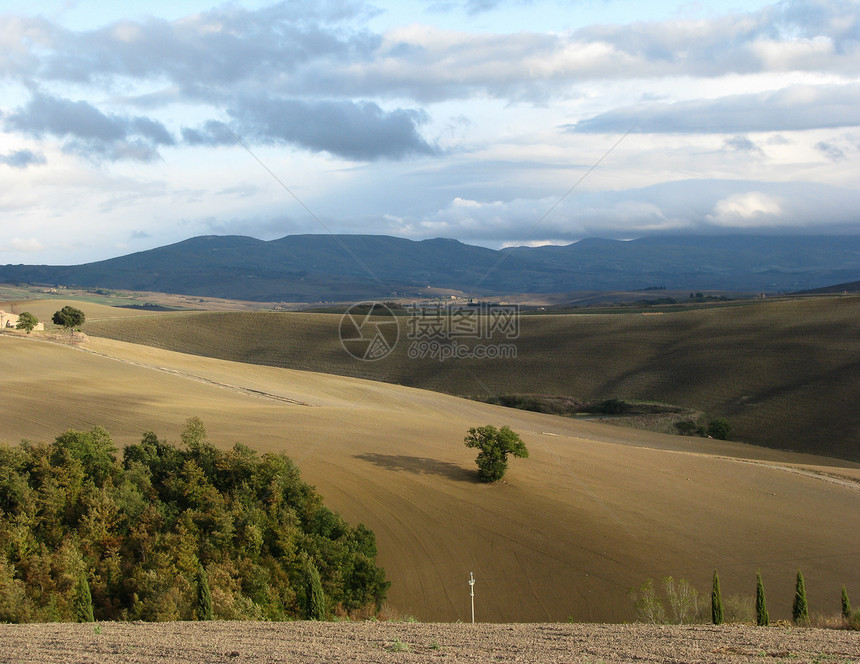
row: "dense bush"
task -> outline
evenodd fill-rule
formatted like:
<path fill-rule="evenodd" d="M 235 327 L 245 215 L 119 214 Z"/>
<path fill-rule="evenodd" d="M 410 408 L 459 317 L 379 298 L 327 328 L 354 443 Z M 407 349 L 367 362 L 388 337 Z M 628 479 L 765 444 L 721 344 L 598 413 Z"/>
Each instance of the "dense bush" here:
<path fill-rule="evenodd" d="M 491 425 L 480 427 L 470 428 L 464 440 L 467 447 L 480 449 L 476 459 L 480 481 L 489 483 L 496 482 L 503 477 L 507 469 L 507 458 L 509 454 L 521 458 L 527 458 L 529 454 L 525 444 L 518 435 L 508 427 L 504 426 L 499 429 Z"/>
<path fill-rule="evenodd" d="M 363 526 L 350 527 L 340 516 L 326 508 L 313 488 L 301 481 L 297 467 L 283 454 L 259 455 L 241 443 L 224 452 L 207 443 L 201 421 L 192 418 L 183 434 L 181 447 L 161 441 L 152 432 L 144 435 L 141 443 L 124 448 L 121 462 L 107 432 L 99 426 L 88 432 L 67 431 L 50 444 L 23 443 L 16 447 L 0 447 L 0 622 L 88 620 L 87 603 L 97 620 L 286 619 L 301 617 L 307 601 L 304 580 L 308 561 L 319 571 L 327 612 L 379 608 L 389 585 L 376 562 L 375 535 Z"/>

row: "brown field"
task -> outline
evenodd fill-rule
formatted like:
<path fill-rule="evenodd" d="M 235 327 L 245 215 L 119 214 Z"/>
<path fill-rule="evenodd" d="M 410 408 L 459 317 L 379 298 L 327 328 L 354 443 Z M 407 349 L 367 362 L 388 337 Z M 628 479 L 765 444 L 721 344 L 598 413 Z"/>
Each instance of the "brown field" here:
<path fill-rule="evenodd" d="M 431 662 L 485 664 L 511 662 L 586 664 L 635 661 L 642 664 L 703 663 L 759 664 L 763 662 L 802 664 L 822 663 L 843 664 L 860 661 L 860 640 L 853 632 L 785 627 L 758 628 L 738 625 L 693 626 L 529 624 L 473 625 L 370 622 L 308 623 L 187 622 L 150 624 L 124 623 L 23 625 L 0 626 L 0 662 L 23 664 L 150 664 L 154 662 L 197 664 L 245 662 L 354 662 L 364 664 L 385 664 L 391 662 Z"/>
<path fill-rule="evenodd" d="M 521 315 L 516 359 L 437 360 L 408 358 L 407 317 L 401 318 L 401 338 L 392 355 L 373 363 L 355 361 L 345 353 L 338 340 L 339 314 L 236 312 L 167 314 L 156 318 L 95 321 L 86 325 L 88 333 L 182 352 L 230 360 L 358 377 L 466 396 L 483 397 L 515 393 L 561 395 L 587 400 L 614 398 L 662 401 L 730 420 L 736 439 L 777 448 L 832 455 L 860 462 L 860 420 L 855 413 L 860 396 L 860 295 L 780 301 L 760 301 L 738 306 L 651 315 L 631 314 Z"/>
<path fill-rule="evenodd" d="M 437 393 L 384 383 L 216 360 L 92 337 L 82 349 L 4 333 L 0 338 L 3 413 L 0 440 L 51 439 L 64 429 L 105 425 L 119 444 L 137 441 L 146 429 L 176 442 L 185 418 L 197 415 L 207 424 L 213 444 L 228 446 L 241 441 L 261 451 L 283 450 L 297 461 L 306 480 L 317 486 L 329 505 L 352 522 L 363 522 L 377 533 L 380 560 L 393 584 L 389 596 L 392 611 L 435 622 L 469 619 L 468 573 L 476 573 L 476 612 L 480 621 L 620 621 L 634 618 L 627 589 L 667 575 L 686 578 L 705 595 L 715 567 L 719 569 L 725 595 L 753 593 L 756 569 L 763 572 L 772 619 L 789 616 L 797 568 L 803 569 L 812 611 L 838 613 L 841 584 L 856 594 L 860 584 L 860 465 L 733 443 L 658 434 L 492 406 Z M 462 444 L 467 427 L 486 424 L 509 425 L 522 435 L 532 454 L 528 460 L 513 459 L 505 482 L 490 486 L 476 482 L 474 453 Z"/>

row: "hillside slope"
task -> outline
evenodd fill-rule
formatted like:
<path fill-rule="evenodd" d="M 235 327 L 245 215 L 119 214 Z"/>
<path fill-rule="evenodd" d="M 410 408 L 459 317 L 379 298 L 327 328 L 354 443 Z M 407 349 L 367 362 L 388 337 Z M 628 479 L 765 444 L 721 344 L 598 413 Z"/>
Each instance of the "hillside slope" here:
<path fill-rule="evenodd" d="M 860 296 L 847 296 L 784 301 L 762 301 L 742 306 L 653 315 L 621 314 L 521 316 L 515 359 L 412 359 L 408 317 L 400 318 L 400 339 L 392 354 L 376 362 L 360 362 L 349 356 L 338 341 L 339 315 L 283 313 L 211 313 L 170 315 L 147 319 L 94 322 L 85 328 L 92 334 L 189 353 L 225 359 L 367 378 L 461 395 L 490 396 L 517 393 L 563 395 L 586 399 L 627 398 L 663 401 L 729 418 L 739 441 L 860 460 L 860 421 L 855 412 L 860 399 Z"/>
<path fill-rule="evenodd" d="M 752 594 L 755 571 L 760 569 L 768 585 L 768 603 L 773 618 L 789 615 L 796 569 L 803 568 L 812 607 L 837 612 L 840 586 L 860 584 L 856 552 L 860 550 L 860 465 L 784 453 L 739 444 L 659 435 L 497 407 L 399 386 L 190 356 L 103 339 L 92 339 L 81 349 L 0 334 L 0 371 L 4 377 L 0 440 L 49 439 L 68 427 L 83 429 L 102 423 L 119 443 L 137 441 L 146 429 L 175 441 L 187 416 L 197 415 L 207 424 L 212 442 L 223 447 L 241 441 L 259 450 L 283 450 L 297 461 L 306 480 L 315 485 L 330 506 L 353 523 L 363 522 L 377 534 L 380 560 L 393 584 L 388 598 L 396 610 L 427 620 L 468 620 L 468 573 L 477 575 L 476 602 L 482 621 L 617 621 L 633 618 L 627 590 L 649 577 L 680 576 L 707 592 L 713 568 L 720 568 L 724 594 Z M 461 442 L 468 426 L 506 423 L 520 433 L 532 452 L 528 460 L 513 460 L 505 482 L 491 486 L 476 483 L 473 452 Z"/>

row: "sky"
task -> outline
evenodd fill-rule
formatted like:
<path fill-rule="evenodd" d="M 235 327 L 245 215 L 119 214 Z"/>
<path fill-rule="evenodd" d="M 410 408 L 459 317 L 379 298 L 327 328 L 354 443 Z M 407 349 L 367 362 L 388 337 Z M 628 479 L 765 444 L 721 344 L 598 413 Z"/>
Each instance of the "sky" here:
<path fill-rule="evenodd" d="M 0 0 L 0 264 L 80 264 L 153 248 L 201 235 L 245 235 L 267 240 L 300 233 L 386 234 L 413 239 L 444 237 L 494 248 L 516 245 L 566 244 L 588 237 L 627 239 L 660 233 L 860 234 L 860 2 L 847 0 L 723 1 L 557 0 L 322 0 L 310 2 L 179 0 L 114 3 L 106 0 Z"/>

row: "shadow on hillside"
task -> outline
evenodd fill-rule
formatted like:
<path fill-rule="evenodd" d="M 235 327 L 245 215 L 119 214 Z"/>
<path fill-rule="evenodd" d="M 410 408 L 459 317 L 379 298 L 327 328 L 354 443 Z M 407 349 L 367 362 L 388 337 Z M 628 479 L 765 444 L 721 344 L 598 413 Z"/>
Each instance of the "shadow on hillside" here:
<path fill-rule="evenodd" d="M 466 469 L 456 464 L 429 458 L 403 455 L 390 455 L 370 453 L 354 455 L 354 458 L 371 463 L 385 469 L 396 471 L 403 471 L 421 475 L 439 475 L 457 481 L 478 483 L 478 477 L 477 472 Z"/>

